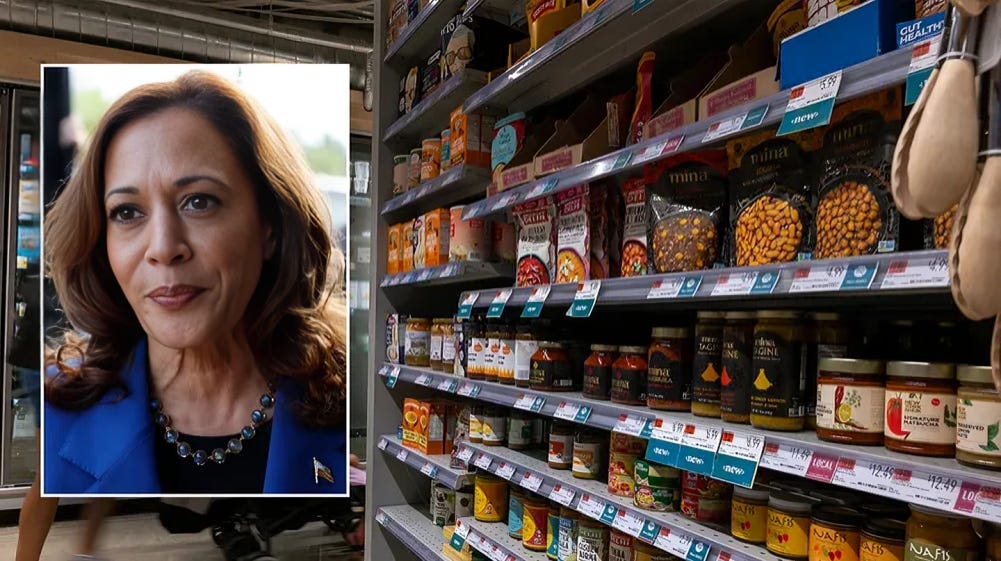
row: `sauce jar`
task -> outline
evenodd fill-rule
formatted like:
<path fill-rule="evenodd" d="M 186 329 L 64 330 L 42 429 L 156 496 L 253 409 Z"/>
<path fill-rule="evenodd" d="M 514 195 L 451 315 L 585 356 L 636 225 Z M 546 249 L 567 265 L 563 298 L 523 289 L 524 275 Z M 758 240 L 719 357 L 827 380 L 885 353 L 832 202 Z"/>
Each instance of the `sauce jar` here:
<path fill-rule="evenodd" d="M 558 534 L 558 561 L 573 561 L 577 559 L 578 524 L 579 516 L 577 512 L 567 507 L 561 507 L 560 512 L 560 518 Z"/>
<path fill-rule="evenodd" d="M 441 360 L 442 366 L 441 370 L 445 373 L 451 374 L 455 374 L 455 364 L 457 356 L 456 341 L 455 324 L 453 318 L 443 320 L 440 327 L 442 335 L 441 350 Z"/>
<path fill-rule="evenodd" d="M 969 518 L 960 514 L 950 514 L 917 505 L 911 505 L 911 513 L 906 526 L 905 557 L 906 561 L 975 561 L 979 558 L 980 540 Z"/>
<path fill-rule="evenodd" d="M 468 438 L 471 443 L 483 443 L 482 434 L 483 422 L 485 415 L 485 406 L 479 404 L 475 404 L 469 407 L 469 431 Z"/>
<path fill-rule="evenodd" d="M 520 488 L 511 485 L 509 493 L 508 528 L 509 537 L 521 540 L 523 536 L 523 501 L 526 495 Z"/>
<path fill-rule="evenodd" d="M 837 313 L 820 312 L 808 314 L 812 324 L 811 341 L 808 347 L 807 357 L 806 380 L 806 426 L 812 429 L 817 429 L 816 409 L 818 393 L 817 388 L 818 380 L 813 374 L 816 370 L 819 360 L 825 358 L 843 358 L 848 356 L 848 346 L 850 338 L 850 332 Z"/>
<path fill-rule="evenodd" d="M 437 371 L 443 371 L 442 358 L 443 333 L 442 328 L 443 322 L 452 320 L 446 320 L 442 318 L 434 318 L 432 322 L 430 333 L 430 340 L 429 361 L 431 369 Z"/>
<path fill-rule="evenodd" d="M 971 466 L 992 469 L 1001 469 L 1001 435 L 999 435 L 999 421 L 1001 421 L 1001 397 L 993 382 L 991 367 L 963 365 L 957 368 L 957 377 L 960 384 L 957 395 L 956 459 L 961 463 Z"/>
<path fill-rule="evenodd" d="M 649 462 L 643 459 L 636 459 L 635 464 L 634 477 L 636 485 L 636 489 L 633 499 L 636 506 L 645 510 L 671 512 L 679 510 L 681 499 L 681 471 L 674 468 Z"/>
<path fill-rule="evenodd" d="M 723 331 L 722 368 L 720 383 L 721 388 L 720 401 L 721 417 L 724 421 L 745 424 L 750 423 L 750 400 L 751 374 L 754 339 L 755 314 L 751 312 L 727 312 Z"/>
<path fill-rule="evenodd" d="M 535 418 L 527 412 L 517 409 L 512 409 L 509 411 L 507 432 L 508 448 L 515 450 L 525 450 L 531 448 L 535 443 Z"/>
<path fill-rule="evenodd" d="M 597 479 L 604 470 L 607 447 L 607 433 L 592 429 L 582 428 L 576 432 L 573 445 L 572 474 L 575 478 L 585 479 Z"/>
<path fill-rule="evenodd" d="M 558 502 L 550 501 L 549 510 L 547 518 L 547 532 L 546 549 L 547 557 L 552 560 L 558 560 L 559 536 L 559 526 L 561 506 Z"/>
<path fill-rule="evenodd" d="M 412 318 L 407 319 L 405 332 L 404 355 L 406 366 L 427 367 L 430 365 L 430 339 L 431 321 L 426 318 Z"/>
<path fill-rule="evenodd" d="M 481 426 L 482 444 L 489 446 L 504 446 L 506 439 L 507 419 L 506 415 L 507 409 L 502 407 L 490 406 L 484 407 L 484 415 L 481 421 Z"/>
<path fill-rule="evenodd" d="M 485 380 L 496 382 L 498 379 L 498 367 L 497 360 L 500 350 L 500 338 L 502 325 L 495 321 L 488 320 L 485 330 L 485 337 L 486 345 L 481 356 L 482 366 L 481 371 Z"/>
<path fill-rule="evenodd" d="M 758 485 L 750 489 L 738 486 L 734 486 L 731 510 L 731 535 L 742 541 L 755 544 L 763 544 L 766 540 L 767 519 L 769 495 L 769 491 Z"/>
<path fill-rule="evenodd" d="M 818 369 L 818 385 L 816 401 L 816 431 L 819 438 L 823 440 L 852 444 L 883 445 L 885 392 L 884 364 L 878 361 L 860 360 L 841 358 L 820 358 Z"/>
<path fill-rule="evenodd" d="M 548 460 L 548 464 L 552 469 L 568 470 L 572 468 L 573 464 L 573 454 L 574 442 L 573 427 L 571 423 L 557 420 L 553 421 L 549 437 Z"/>
<path fill-rule="evenodd" d="M 481 380 L 485 379 L 485 361 L 487 350 L 487 341 L 485 327 L 483 323 L 476 319 L 465 321 L 463 332 L 466 340 L 467 358 L 466 377 L 475 380 Z"/>
<path fill-rule="evenodd" d="M 682 514 L 700 522 L 721 525 L 726 523 L 731 513 L 733 486 L 693 472 L 682 471 L 681 510 Z"/>
<path fill-rule="evenodd" d="M 508 486 L 505 480 L 480 472 L 475 476 L 474 491 L 474 519 L 484 522 L 501 522 L 506 520 L 508 509 Z"/>
<path fill-rule="evenodd" d="M 545 551 L 547 547 L 547 530 L 549 506 L 546 500 L 534 496 L 523 499 L 523 525 L 522 542 L 524 547 L 532 551 Z"/>
<path fill-rule="evenodd" d="M 573 368 L 568 354 L 561 344 L 553 342 L 540 342 L 538 350 L 531 358 L 530 388 L 539 391 L 573 391 Z"/>
<path fill-rule="evenodd" d="M 646 405 L 647 367 L 646 357 L 647 349 L 639 346 L 623 346 L 619 348 L 620 355 L 613 364 L 613 374 L 611 392 L 611 402 L 634 405 Z"/>
<path fill-rule="evenodd" d="M 512 385 L 515 383 L 514 378 L 515 364 L 516 360 L 515 353 L 515 335 L 513 327 L 502 323 L 497 326 L 497 336 L 496 340 L 491 342 L 492 347 L 491 349 L 497 381 L 506 385 Z"/>
<path fill-rule="evenodd" d="M 538 351 L 538 343 L 535 331 L 531 325 L 527 324 L 521 324 L 516 327 L 515 342 L 515 366 L 514 381 L 516 386 L 521 387 L 530 387 L 530 382 L 531 364 L 532 356 Z"/>
<path fill-rule="evenodd" d="M 633 561 L 634 557 L 634 538 L 630 535 L 624 533 L 614 529 L 610 530 L 609 542 L 608 561 Z"/>
<path fill-rule="evenodd" d="M 601 400 L 609 400 L 611 395 L 612 366 L 616 358 L 616 347 L 612 345 L 594 344 L 590 348 L 592 352 L 584 362 L 583 391 L 583 397 Z"/>
<path fill-rule="evenodd" d="M 609 542 L 609 528 L 599 521 L 581 516 L 579 520 L 578 532 L 577 561 L 606 561 Z"/>
<path fill-rule="evenodd" d="M 768 517 L 766 533 L 766 548 L 777 555 L 790 559 L 807 559 L 809 555 L 809 531 L 811 523 L 811 511 L 814 503 L 808 498 L 782 491 L 773 491 L 769 498 Z"/>
<path fill-rule="evenodd" d="M 842 506 L 821 505 L 813 508 L 809 542 L 809 561 L 858 561 L 861 536 L 860 527 L 864 519 L 863 515 L 855 509 Z"/>
<path fill-rule="evenodd" d="M 720 373 L 722 369 L 722 338 L 725 313 L 703 311 L 697 313 L 697 321 L 695 329 L 694 354 L 692 369 L 692 396 L 691 411 L 696 416 L 720 418 Z"/>
<path fill-rule="evenodd" d="M 753 379 L 751 383 L 751 424 L 756 428 L 785 431 L 799 431 L 805 427 L 805 397 L 806 365 L 804 360 L 805 342 L 802 338 L 802 324 L 798 312 L 786 311 L 763 311 L 758 313 L 758 322 L 755 327 L 752 365 Z"/>
<path fill-rule="evenodd" d="M 882 518 L 869 520 L 863 527 L 860 544 L 859 555 L 859 561 L 905 561 L 904 547 L 906 531 L 906 523 L 899 520 Z"/>
<path fill-rule="evenodd" d="M 649 348 L 647 363 L 647 406 L 656 410 L 691 411 L 692 363 L 690 355 L 692 343 L 690 330 L 686 328 L 658 327 L 652 330 L 653 340 Z"/>
<path fill-rule="evenodd" d="M 956 391 L 955 366 L 946 364 L 907 362 L 888 362 L 887 367 L 884 440 L 886 449 L 916 455 L 950 457 L 956 454 Z"/>

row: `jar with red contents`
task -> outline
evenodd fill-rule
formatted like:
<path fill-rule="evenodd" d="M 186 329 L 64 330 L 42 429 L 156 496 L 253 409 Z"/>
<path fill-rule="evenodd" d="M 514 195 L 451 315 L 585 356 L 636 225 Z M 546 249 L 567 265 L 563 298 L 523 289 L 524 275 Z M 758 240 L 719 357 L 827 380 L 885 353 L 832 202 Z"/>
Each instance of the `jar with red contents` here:
<path fill-rule="evenodd" d="M 653 339 L 648 352 L 647 395 L 647 404 L 651 409 L 675 411 L 691 411 L 692 361 L 691 353 L 692 343 L 690 330 L 686 328 L 658 327 L 652 330 Z"/>
<path fill-rule="evenodd" d="M 731 501 L 733 490 L 732 485 L 693 472 L 683 471 L 682 476 L 681 513 L 686 516 L 699 522 L 715 524 L 728 524 L 731 512 Z"/>
<path fill-rule="evenodd" d="M 623 346 L 619 348 L 620 356 L 613 364 L 613 374 L 611 392 L 611 402 L 632 405 L 646 405 L 647 387 L 647 363 L 646 358 L 647 348 L 638 346 Z"/>
<path fill-rule="evenodd" d="M 616 347 L 612 345 L 595 344 L 590 346 L 592 353 L 584 362 L 583 393 L 584 397 L 601 400 L 609 400 L 611 393 L 612 369 L 616 356 Z"/>

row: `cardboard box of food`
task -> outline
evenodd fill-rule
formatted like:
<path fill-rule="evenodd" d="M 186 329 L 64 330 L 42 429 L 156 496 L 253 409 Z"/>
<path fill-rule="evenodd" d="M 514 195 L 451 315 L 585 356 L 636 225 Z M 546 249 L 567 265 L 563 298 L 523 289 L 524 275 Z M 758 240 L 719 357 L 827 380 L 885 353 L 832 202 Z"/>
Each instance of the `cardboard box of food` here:
<path fill-rule="evenodd" d="M 729 60 L 698 96 L 698 120 L 709 119 L 727 110 L 776 93 L 780 90 L 776 77 L 775 63 L 770 36 L 764 26 L 759 26 L 744 42 L 731 46 L 728 52 Z"/>
<path fill-rule="evenodd" d="M 420 400 L 412 398 L 405 398 L 404 401 L 402 425 L 403 429 L 403 445 L 410 448 L 419 449 L 419 442 L 421 406 Z"/>
<path fill-rule="evenodd" d="M 396 224 L 388 227 L 387 241 L 387 274 L 395 274 L 401 271 L 401 241 L 403 233 L 403 224 Z"/>
<path fill-rule="evenodd" d="M 719 51 L 704 56 L 690 69 L 676 76 L 670 81 L 669 94 L 663 103 L 655 109 L 653 116 L 644 127 L 644 140 L 652 138 L 697 121 L 698 115 L 698 102 L 697 97 L 729 61 L 727 52 Z"/>
<path fill-rule="evenodd" d="M 425 267 L 433 267 L 447 263 L 449 256 L 449 241 L 450 213 L 448 209 L 436 209 L 427 213 L 424 218 L 424 232 L 426 257 L 425 262 Z"/>
<path fill-rule="evenodd" d="M 621 134 L 620 124 L 629 122 L 631 108 L 622 100 L 606 103 L 593 96 L 588 96 L 562 125 L 558 127 L 554 135 L 540 148 L 539 153 L 534 159 L 536 177 L 542 176 L 557 172 L 609 153 L 612 149 L 609 145 L 610 136 L 617 136 Z"/>
<path fill-rule="evenodd" d="M 555 135 L 559 122 L 551 117 L 539 123 L 528 127 L 520 150 L 507 164 L 499 176 L 499 179 L 488 188 L 488 196 L 510 189 L 529 182 L 535 179 L 535 157 L 550 138 Z"/>
<path fill-rule="evenodd" d="M 450 161 L 452 166 L 465 165 L 484 167 L 490 167 L 490 150 L 492 141 L 495 118 L 480 114 L 466 115 L 461 106 L 451 112 L 450 121 Z"/>
<path fill-rule="evenodd" d="M 541 16 L 535 24 L 534 29 L 535 33 L 531 33 L 531 26 L 530 28 L 531 50 L 535 51 L 582 18 L 581 17 L 581 7 L 577 4 L 572 4 L 564 8 L 551 11 Z"/>
<path fill-rule="evenodd" d="M 400 255 L 400 260 L 398 272 L 408 272 L 414 269 L 414 251 L 415 243 L 414 220 L 408 220 L 401 224 L 401 231 L 400 242 L 401 246 Z"/>

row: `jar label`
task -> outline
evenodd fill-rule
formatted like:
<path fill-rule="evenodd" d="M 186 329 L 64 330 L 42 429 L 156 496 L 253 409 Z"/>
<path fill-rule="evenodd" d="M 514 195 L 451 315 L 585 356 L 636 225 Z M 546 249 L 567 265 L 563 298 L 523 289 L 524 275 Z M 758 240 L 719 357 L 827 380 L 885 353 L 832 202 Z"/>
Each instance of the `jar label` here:
<path fill-rule="evenodd" d="M 744 329 L 725 329 L 723 338 L 722 369 L 720 376 L 721 393 L 720 402 L 722 412 L 737 415 L 747 415 L 750 411 L 749 393 L 750 389 L 750 373 L 752 365 L 751 352 L 753 341 L 745 338 L 748 334 Z"/>
<path fill-rule="evenodd" d="M 558 559 L 559 539 L 558 535 L 559 529 L 559 516 L 550 512 L 547 518 L 547 535 L 546 539 L 547 551 L 547 555 L 553 559 Z"/>
<path fill-rule="evenodd" d="M 503 417 L 488 416 L 483 418 L 481 432 L 483 441 L 495 443 L 503 442 L 506 437 L 506 429 L 507 419 Z"/>
<path fill-rule="evenodd" d="M 605 561 L 607 555 L 608 534 L 607 529 L 603 528 L 599 529 L 581 526 L 579 529 L 577 561 Z"/>
<path fill-rule="evenodd" d="M 538 349 L 538 342 L 530 340 L 515 340 L 515 369 L 514 377 L 516 381 L 529 381 L 531 369 L 531 358 Z"/>
<path fill-rule="evenodd" d="M 805 416 L 805 400 L 803 399 L 805 390 L 805 359 L 806 345 L 791 342 L 777 333 L 762 330 L 755 333 L 752 366 L 753 379 L 751 383 L 751 414 L 783 418 L 799 418 Z"/>
<path fill-rule="evenodd" d="M 616 401 L 641 402 L 645 402 L 647 398 L 646 388 L 647 382 L 647 371 L 644 369 L 635 369 L 613 368 L 613 372 L 611 394 L 612 399 Z"/>
<path fill-rule="evenodd" d="M 609 545 L 609 552 L 608 561 L 633 561 L 633 538 L 630 536 L 616 532 L 611 534 Z"/>
<path fill-rule="evenodd" d="M 767 505 L 758 505 L 735 499 L 732 501 L 731 516 L 731 534 L 740 539 L 754 543 L 765 543 L 767 526 Z"/>
<path fill-rule="evenodd" d="M 606 400 L 610 398 L 612 373 L 612 366 L 605 366 L 585 365 L 583 383 L 583 395 L 587 397 Z"/>
<path fill-rule="evenodd" d="M 861 539 L 859 558 L 860 561 L 903 561 L 904 549 L 903 545 L 885 543 L 866 537 L 864 534 Z"/>
<path fill-rule="evenodd" d="M 841 531 L 826 527 L 820 524 L 813 523 L 810 530 L 809 547 L 809 561 L 858 561 L 858 554 L 860 542 L 860 535 L 858 531 Z"/>
<path fill-rule="evenodd" d="M 558 559 L 561 561 L 571 561 L 575 559 L 577 554 L 578 524 L 576 519 L 567 517 L 561 517 L 559 522 L 558 541 Z"/>
<path fill-rule="evenodd" d="M 718 404 L 720 400 L 720 389 L 722 345 L 722 329 L 717 330 L 708 330 L 696 335 L 696 346 L 692 372 L 693 399 L 695 403 L 712 404 Z"/>
<path fill-rule="evenodd" d="M 444 362 L 451 362 L 456 360 L 456 340 L 454 334 L 452 335 L 445 335 L 442 337 L 441 348 L 441 360 Z"/>
<path fill-rule="evenodd" d="M 548 507 L 544 506 L 540 507 L 529 506 L 524 506 L 523 523 L 523 544 L 541 547 L 546 546 L 547 530 Z"/>
<path fill-rule="evenodd" d="M 519 419 L 512 417 L 509 418 L 508 435 L 508 440 L 509 446 L 517 446 L 526 447 L 531 445 L 534 441 L 534 420 L 526 419 Z"/>
<path fill-rule="evenodd" d="M 885 413 L 886 421 L 884 435 L 889 438 L 920 443 L 950 445 L 956 442 L 957 399 L 955 394 L 949 394 L 891 391 L 887 390 L 886 394 Z"/>
<path fill-rule="evenodd" d="M 572 389 L 573 381 L 571 365 L 566 361 L 545 361 L 533 360 L 531 369 L 530 382 L 530 387 L 549 388 L 557 390 L 567 390 Z"/>
<path fill-rule="evenodd" d="M 767 517 L 766 543 L 768 549 L 773 552 L 785 556 L 795 558 L 808 558 L 809 544 L 809 537 L 808 533 L 811 523 L 810 517 L 794 517 L 779 511 L 769 510 Z"/>
<path fill-rule="evenodd" d="M 405 332 L 405 357 L 409 358 L 418 357 L 425 357 L 429 356 L 430 337 L 430 333 L 426 331 L 419 331 L 408 329 Z"/>
<path fill-rule="evenodd" d="M 603 444 L 599 443 L 574 442 L 572 468 L 574 474 L 588 478 L 593 478 L 598 476 L 601 470 L 604 456 Z"/>
<path fill-rule="evenodd" d="M 996 401 L 960 399 L 957 406 L 957 449 L 979 455 L 994 456 L 1001 456 L 1001 436 L 999 436 L 999 426 L 1001 426 L 1001 403 Z"/>
<path fill-rule="evenodd" d="M 441 335 L 431 335 L 430 340 L 430 360 L 436 362 L 442 360 L 442 345 L 443 339 Z"/>
<path fill-rule="evenodd" d="M 480 337 L 474 337 L 469 340 L 468 350 L 467 369 L 468 373 L 476 375 L 481 375 L 485 373 L 484 366 L 484 361 L 486 353 L 487 339 Z"/>
<path fill-rule="evenodd" d="M 551 434 L 549 442 L 548 462 L 551 464 L 564 465 L 572 465 L 573 459 L 572 455 L 573 447 L 573 439 L 572 435 L 561 435 Z"/>
<path fill-rule="evenodd" d="M 960 548 L 946 548 L 930 542 L 926 540 L 917 538 L 907 539 L 905 546 L 904 561 L 966 561 L 976 559 L 977 553 Z"/>
<path fill-rule="evenodd" d="M 512 494 L 509 499 L 508 531 L 510 535 L 520 538 L 522 537 L 523 522 L 523 506 L 521 500 L 516 497 Z"/>
<path fill-rule="evenodd" d="M 494 353 L 494 363 L 497 377 L 505 379 L 513 379 L 516 366 L 515 363 L 515 352 L 513 346 L 514 340 L 498 339 L 496 351 Z"/>
<path fill-rule="evenodd" d="M 469 418 L 469 438 L 478 440 L 482 438 L 482 422 L 480 418 L 472 413 L 470 413 Z"/>
<path fill-rule="evenodd" d="M 497 368 L 495 354 L 495 350 L 499 350 L 499 340 L 495 338 L 484 339 L 485 344 L 480 356 L 480 373 L 489 377 L 497 377 Z"/>
<path fill-rule="evenodd" d="M 691 364 L 685 362 L 679 350 L 655 343 L 650 348 L 648 359 L 647 384 L 647 398 L 651 400 L 672 401 L 691 401 Z"/>
<path fill-rule="evenodd" d="M 820 384 L 817 393 L 817 424 L 818 428 L 847 432 L 870 433 L 884 433 L 884 417 L 885 389 L 881 387 L 862 386 L 835 384 Z"/>
<path fill-rule="evenodd" d="M 459 377 L 465 377 L 468 375 L 469 355 L 469 348 L 468 350 L 469 341 L 464 330 L 466 326 L 462 323 L 457 323 L 454 330 L 455 342 L 455 349 L 456 355 L 454 361 L 454 374 Z"/>

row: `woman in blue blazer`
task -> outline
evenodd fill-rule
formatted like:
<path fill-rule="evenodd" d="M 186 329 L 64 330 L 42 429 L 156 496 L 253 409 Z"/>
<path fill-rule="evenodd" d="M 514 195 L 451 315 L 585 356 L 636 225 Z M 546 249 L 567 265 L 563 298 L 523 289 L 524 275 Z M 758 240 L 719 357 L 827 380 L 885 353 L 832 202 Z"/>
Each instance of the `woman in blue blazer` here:
<path fill-rule="evenodd" d="M 80 163 L 46 217 L 45 250 L 48 270 L 72 328 L 51 354 L 45 391 L 43 492 L 47 494 L 347 494 L 345 367 L 347 323 L 343 289 L 343 257 L 332 242 L 326 208 L 300 152 L 270 117 L 237 87 L 209 72 L 190 72 L 171 82 L 144 85 L 122 96 L 103 116 Z"/>

